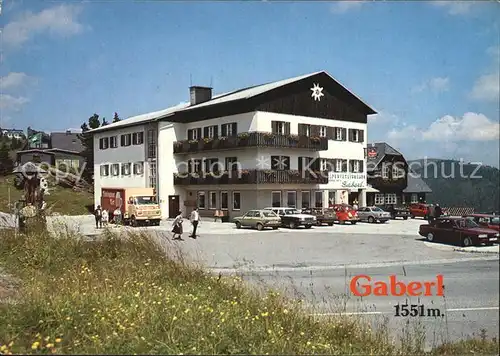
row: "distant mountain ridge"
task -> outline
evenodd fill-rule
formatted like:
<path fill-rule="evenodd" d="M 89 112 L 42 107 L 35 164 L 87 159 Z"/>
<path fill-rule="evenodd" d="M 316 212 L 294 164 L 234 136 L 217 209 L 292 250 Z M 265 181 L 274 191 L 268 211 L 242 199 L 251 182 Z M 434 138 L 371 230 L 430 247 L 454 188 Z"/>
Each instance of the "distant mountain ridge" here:
<path fill-rule="evenodd" d="M 452 207 L 473 207 L 476 212 L 500 212 L 500 170 L 495 167 L 448 159 L 432 159 L 427 158 L 423 159 L 413 160 L 408 161 L 411 170 L 425 181 L 433 191 L 426 196 L 429 203 L 438 203 L 443 206 Z"/>

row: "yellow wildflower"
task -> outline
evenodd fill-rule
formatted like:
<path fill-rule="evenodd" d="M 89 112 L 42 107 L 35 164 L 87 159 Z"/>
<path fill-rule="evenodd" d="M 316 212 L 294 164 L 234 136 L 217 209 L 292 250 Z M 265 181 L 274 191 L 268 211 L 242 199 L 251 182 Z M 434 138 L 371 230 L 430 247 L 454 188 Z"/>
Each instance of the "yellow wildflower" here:
<path fill-rule="evenodd" d="M 37 340 L 36 342 L 33 343 L 31 347 L 33 350 L 36 350 L 40 344 Z"/>

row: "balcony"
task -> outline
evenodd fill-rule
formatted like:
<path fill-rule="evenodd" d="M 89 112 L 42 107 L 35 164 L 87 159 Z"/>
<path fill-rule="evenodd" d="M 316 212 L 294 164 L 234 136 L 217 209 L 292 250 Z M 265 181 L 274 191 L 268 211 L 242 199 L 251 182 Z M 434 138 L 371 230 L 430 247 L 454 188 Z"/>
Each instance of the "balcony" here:
<path fill-rule="evenodd" d="M 321 172 L 319 171 L 312 172 L 293 170 L 285 170 L 281 171 L 275 170 L 242 170 L 240 171 L 230 171 L 207 173 L 184 173 L 174 174 L 174 185 L 209 185 L 232 184 L 328 184 L 328 171 Z"/>
<path fill-rule="evenodd" d="M 205 138 L 198 140 L 187 140 L 174 142 L 173 146 L 174 154 L 181 154 L 201 152 L 212 150 L 221 150 L 242 148 L 251 147 L 293 148 L 305 149 L 315 151 L 323 151 L 328 149 L 328 138 L 316 136 L 311 137 L 300 135 L 281 135 L 264 132 L 248 132 L 246 133 L 241 133 L 236 136 L 226 136 L 213 139 Z"/>

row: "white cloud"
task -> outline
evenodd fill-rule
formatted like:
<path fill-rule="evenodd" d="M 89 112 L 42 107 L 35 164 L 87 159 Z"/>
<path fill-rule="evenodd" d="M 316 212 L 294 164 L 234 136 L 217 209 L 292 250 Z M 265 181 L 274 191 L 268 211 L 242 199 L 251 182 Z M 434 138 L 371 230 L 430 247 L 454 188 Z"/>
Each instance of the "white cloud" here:
<path fill-rule="evenodd" d="M 392 113 L 384 111 L 379 111 L 378 113 L 374 115 L 369 117 L 368 122 L 369 124 L 373 124 L 377 125 L 382 124 L 386 124 L 397 125 L 400 121 L 400 117 Z"/>
<path fill-rule="evenodd" d="M 5 76 L 0 78 L 0 90 L 3 91 L 8 89 L 17 88 L 23 86 L 30 78 L 28 75 L 22 72 L 10 72 Z"/>
<path fill-rule="evenodd" d="M 23 105 L 29 102 L 29 99 L 28 99 L 24 97 L 15 97 L 11 95 L 7 94 L 0 94 L 0 109 L 5 110 L 11 110 L 16 111 L 20 110 Z"/>
<path fill-rule="evenodd" d="M 388 133 L 388 138 L 399 141 L 408 139 L 426 141 L 450 142 L 463 141 L 498 141 L 500 138 L 500 123 L 489 120 L 485 115 L 476 113 L 469 112 L 464 114 L 462 118 L 447 115 L 435 121 L 426 129 L 420 129 L 413 125 L 408 126 L 398 130 L 394 129 Z"/>
<path fill-rule="evenodd" d="M 417 86 L 412 89 L 412 92 L 417 93 L 421 92 L 427 89 L 437 93 L 444 92 L 449 90 L 449 82 L 450 82 L 448 77 L 435 77 Z"/>
<path fill-rule="evenodd" d="M 331 5 L 331 12 L 339 14 L 348 12 L 348 11 L 357 9 L 361 7 L 365 1 L 349 0 L 345 0 L 347 1 L 339 1 L 334 4 Z"/>
<path fill-rule="evenodd" d="M 500 93 L 500 72 L 483 75 L 477 79 L 475 83 L 471 92 L 471 96 L 473 99 L 487 101 L 498 101 Z"/>
<path fill-rule="evenodd" d="M 494 65 L 498 65 L 500 62 L 500 46 L 496 45 L 497 46 L 492 46 L 487 49 L 487 54 L 491 56 L 494 62 Z"/>
<path fill-rule="evenodd" d="M 448 14 L 453 15 L 461 15 L 469 13 L 472 7 L 472 6 L 476 4 L 472 1 L 432 1 L 431 4 L 435 6 L 446 8 L 448 10 Z"/>
<path fill-rule="evenodd" d="M 2 31 L 3 45 L 19 46 L 38 34 L 46 32 L 54 35 L 67 36 L 71 36 L 80 33 L 84 30 L 84 26 L 78 22 L 78 17 L 81 12 L 81 7 L 79 6 L 62 4 L 54 7 L 43 10 L 38 13 L 27 12 L 19 18 L 7 24 Z"/>

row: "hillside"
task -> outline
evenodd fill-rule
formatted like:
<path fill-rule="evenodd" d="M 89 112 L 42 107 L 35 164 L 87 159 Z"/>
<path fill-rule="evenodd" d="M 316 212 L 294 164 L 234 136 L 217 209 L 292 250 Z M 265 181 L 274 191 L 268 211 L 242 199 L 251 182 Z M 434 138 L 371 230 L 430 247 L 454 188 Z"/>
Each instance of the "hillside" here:
<path fill-rule="evenodd" d="M 428 195 L 427 201 L 431 203 L 438 203 L 443 206 L 456 207 L 474 207 L 476 212 L 496 212 L 500 211 L 500 191 L 499 187 L 500 183 L 500 172 L 498 168 L 489 166 L 479 166 L 475 164 L 461 163 L 459 161 L 438 159 L 422 159 L 408 162 L 415 173 L 419 174 L 424 181 L 429 185 L 433 192 Z"/>
<path fill-rule="evenodd" d="M 92 210 L 93 204 L 93 194 L 84 191 L 80 192 L 75 191 L 70 188 L 66 188 L 56 185 L 50 187 L 49 194 L 45 198 L 48 208 L 52 212 L 67 215 L 80 215 L 87 214 Z M 24 192 L 23 190 L 19 190 L 14 187 L 14 175 L 0 177 L 0 212 L 11 213 L 12 211 L 9 207 L 9 190 L 10 192 L 10 201 L 11 205 L 23 196 Z"/>

